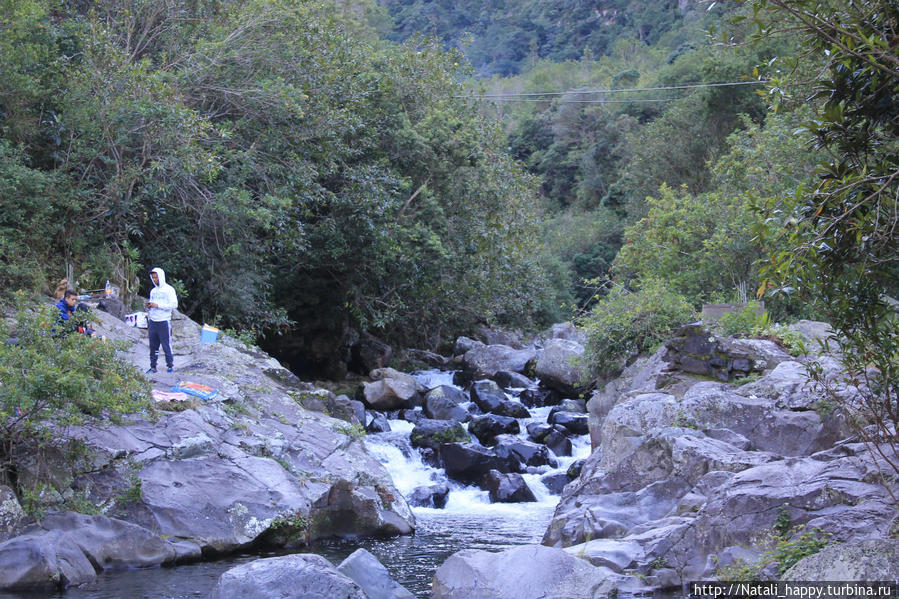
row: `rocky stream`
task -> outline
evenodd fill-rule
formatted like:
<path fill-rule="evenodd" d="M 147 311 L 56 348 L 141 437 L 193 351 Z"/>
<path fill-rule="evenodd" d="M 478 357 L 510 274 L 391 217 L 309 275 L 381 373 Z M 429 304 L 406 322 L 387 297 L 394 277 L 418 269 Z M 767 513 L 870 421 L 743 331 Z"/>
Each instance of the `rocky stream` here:
<path fill-rule="evenodd" d="M 802 322 L 794 327 L 815 351 L 796 357 L 772 340 L 718 338 L 700 325 L 687 326 L 654 354 L 636 359 L 620 377 L 593 390 L 579 364 L 584 341 L 572 326 L 558 325 L 534 342 L 516 345 L 460 338 L 451 357 L 418 353 L 430 366 L 408 374 L 387 367 L 374 356 L 371 371 L 352 398 L 300 380 L 267 354 L 226 336 L 213 343 L 201 343 L 199 325 L 180 315 L 173 326 L 176 372 L 150 375 L 154 389 L 167 390 L 181 379 L 217 388 L 215 399 L 160 404 L 156 414 L 135 415 L 125 424 L 68 428 L 58 438 L 82 440 L 84 448 L 75 461 L 64 451 L 20 466 L 20 480 L 51 479 L 57 495 L 46 498 L 48 513 L 37 523 L 26 516 L 9 488 L 0 487 L 0 597 L 312 597 L 455 599 L 595 598 L 682 590 L 688 581 L 716 578 L 756 563 L 761 577 L 836 580 L 899 580 L 899 521 L 894 497 L 899 487 L 852 433 L 846 414 L 807 378 L 805 363 L 814 359 L 836 381 L 839 356 L 824 354 L 816 343 L 827 333 L 826 324 Z M 126 357 L 139 367 L 146 365 L 147 333 L 99 311 L 99 332 L 131 343 Z M 782 573 L 771 548 L 800 538 L 811 530 L 830 546 Z M 63 510 L 75 498 L 98 507 L 92 516 Z M 831 555 L 809 571 L 808 561 Z M 850 402 L 853 388 L 838 390 Z"/>

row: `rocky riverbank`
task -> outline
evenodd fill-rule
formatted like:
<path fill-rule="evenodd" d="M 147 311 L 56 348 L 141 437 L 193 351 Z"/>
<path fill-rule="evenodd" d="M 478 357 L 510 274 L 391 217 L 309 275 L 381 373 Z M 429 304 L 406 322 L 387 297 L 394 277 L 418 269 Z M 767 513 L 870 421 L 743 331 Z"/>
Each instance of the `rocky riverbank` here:
<path fill-rule="evenodd" d="M 527 545 L 497 553 L 467 549 L 452 556 L 436 571 L 431 599 L 502 599 L 554 596 L 590 599 L 612 593 L 679 588 L 688 581 L 746 574 L 775 578 L 784 574 L 773 550 L 809 541 L 846 548 L 835 555 L 858 571 L 873 571 L 847 557 L 896 551 L 899 522 L 893 497 L 899 486 L 879 469 L 864 445 L 853 437 L 847 414 L 806 378 L 806 362 L 815 360 L 832 380 L 840 370 L 836 355 L 822 355 L 816 341 L 827 332 L 823 324 L 801 323 L 796 328 L 816 351 L 796 357 L 772 340 L 720 339 L 699 326 L 686 327 L 654 355 L 637 359 L 620 377 L 595 389 L 582 363 L 583 339 L 572 327 L 558 326 L 533 345 L 486 343 L 460 337 L 451 359 L 420 352 L 417 357 L 455 372 L 454 385 L 428 385 L 384 365 L 383 355 L 370 355 L 374 369 L 352 399 L 300 381 L 268 355 L 226 337 L 214 344 L 200 343 L 200 325 L 179 317 L 174 326 L 176 373 L 152 375 L 151 384 L 165 390 L 180 379 L 210 385 L 220 392 L 214 400 L 160 405 L 160 410 L 122 424 L 66 429 L 59 439 L 81 439 L 83 451 L 20 467 L 21 480 L 52 479 L 54 489 L 41 498 L 48 516 L 30 524 L 9 489 L 0 490 L 0 589 L 63 587 L 90 581 L 103 569 L 174 564 L 252 548 L 297 546 L 328 536 L 408 534 L 416 527 L 410 504 L 436 508 L 446 503 L 450 482 L 484 488 L 492 502 L 527 502 L 535 499 L 524 476 L 562 495 L 541 545 Z M 213 596 L 274 596 L 285 591 L 276 580 L 292 580 L 290 588 L 364 598 L 409 596 L 369 554 L 337 567 L 316 556 L 288 556 L 249 563 L 223 576 Z M 360 437 L 390 429 L 389 418 L 410 421 L 409 448 L 445 477 L 403 495 Z M 146 335 L 100 312 L 102 334 L 132 342 L 127 357 L 138 366 L 146 365 Z M 593 454 L 566 470 L 549 472 L 571 451 L 573 438 L 590 433 Z M 93 507 L 94 515 L 62 511 L 76 502 Z M 853 388 L 843 387 L 841 396 L 851 402 Z"/>
<path fill-rule="evenodd" d="M 63 450 L 35 463 L 19 465 L 19 482 L 51 480 L 39 501 L 49 516 L 31 524 L 9 489 L 0 488 L 4 500 L 0 513 L 0 589 L 63 587 L 92 580 L 102 569 L 177 563 L 258 546 L 291 546 L 334 535 L 391 535 L 412 533 L 415 523 L 414 516 L 381 463 L 369 455 L 359 437 L 365 410 L 361 404 L 300 381 L 266 354 L 225 336 L 216 343 L 200 343 L 200 325 L 180 316 L 172 323 L 176 372 L 150 375 L 152 387 L 167 391 L 180 380 L 205 384 L 219 390 L 215 399 L 162 404 L 157 412 L 134 416 L 125 424 L 70 428 L 57 432 L 61 447 L 66 440 L 81 440 L 77 456 Z M 140 369 L 146 368 L 148 351 L 146 332 L 98 310 L 98 333 L 132 343 L 126 357 Z M 53 512 L 75 505 L 83 506 L 95 516 Z"/>
<path fill-rule="evenodd" d="M 840 366 L 835 356 L 812 353 L 795 357 L 770 340 L 719 339 L 700 326 L 687 327 L 651 357 L 642 358 L 592 396 L 588 404 L 594 449 L 576 480 L 567 485 L 542 543 L 548 547 L 519 548 L 502 553 L 458 552 L 435 575 L 433 599 L 515 598 L 557 594 L 561 583 L 570 597 L 596 597 L 603 584 L 625 590 L 642 585 L 652 588 L 680 588 L 691 580 L 750 575 L 777 579 L 783 569 L 778 548 L 796 551 L 816 543 L 846 547 L 846 553 L 858 556 L 857 543 L 874 542 L 884 551 L 896 551 L 899 525 L 895 500 L 899 484 L 876 464 L 866 446 L 853 436 L 847 414 L 807 378 L 805 364 L 812 359 L 820 364 L 826 378 L 837 379 Z M 596 567 L 594 571 L 579 565 L 560 579 L 561 566 L 545 566 L 563 558 L 560 553 L 545 555 L 551 548 Z M 795 329 L 804 334 L 809 347 L 821 349 L 817 342 L 827 331 L 821 323 L 801 323 Z M 514 585 L 505 587 L 490 578 L 508 562 L 514 562 Z M 882 580 L 894 580 L 896 569 L 868 569 L 856 564 L 855 571 L 881 571 Z M 853 388 L 843 387 L 840 396 L 851 402 Z M 510 589 L 536 589 L 524 595 Z"/>

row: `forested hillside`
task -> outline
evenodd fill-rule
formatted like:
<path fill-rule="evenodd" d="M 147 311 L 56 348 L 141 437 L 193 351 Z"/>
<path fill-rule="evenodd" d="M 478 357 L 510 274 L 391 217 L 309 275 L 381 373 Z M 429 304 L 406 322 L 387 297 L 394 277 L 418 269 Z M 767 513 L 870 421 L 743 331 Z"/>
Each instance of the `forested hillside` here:
<path fill-rule="evenodd" d="M 572 316 L 628 318 L 635 296 L 649 305 L 691 306 L 763 295 L 776 318 L 820 315 L 837 303 L 816 301 L 828 293 L 786 268 L 838 247 L 860 278 L 878 272 L 865 297 L 896 291 L 895 252 L 865 265 L 869 239 L 890 248 L 890 205 L 854 220 L 840 216 L 869 207 L 865 200 L 831 203 L 826 186 L 847 190 L 868 181 L 861 172 L 895 172 L 894 99 L 895 9 L 874 1 L 860 13 L 810 0 L 746 4 L 623 0 L 447 2 L 368 0 L 203 2 L 0 0 L 0 270 L 5 295 L 18 288 L 46 293 L 72 263 L 80 288 L 96 288 L 109 278 L 130 294 L 146 290 L 149 267 L 165 267 L 179 291 L 182 309 L 194 317 L 265 338 L 268 347 L 313 369 L 339 362 L 347 343 L 365 330 L 399 344 L 437 347 L 480 323 L 528 328 Z M 846 21 L 850 45 L 866 46 L 884 80 L 864 81 L 867 53 L 849 52 L 861 70 L 847 74 L 818 26 Z M 895 175 L 869 196 L 889 199 Z M 814 235 L 856 225 L 837 240 Z M 833 225 L 820 230 L 813 224 L 830 213 Z M 876 84 L 870 98 L 853 90 Z"/>
<path fill-rule="evenodd" d="M 112 1 L 61 4 L 47 0 L 6 0 L 0 6 L 0 270 L 5 289 L 50 290 L 73 263 L 80 288 L 95 288 L 110 278 L 128 293 L 148 288 L 147 271 L 152 265 L 165 267 L 179 291 L 181 308 L 193 316 L 243 330 L 330 344 L 322 353 L 335 352 L 350 330 L 372 329 L 392 339 L 427 344 L 481 320 L 522 324 L 549 305 L 544 278 L 536 262 L 536 190 L 530 176 L 507 155 L 501 129 L 461 99 L 462 57 L 422 41 L 399 45 L 378 40 L 376 24 L 383 14 L 369 4 L 249 1 L 235 3 Z"/>
<path fill-rule="evenodd" d="M 416 28 L 464 50 L 482 77 L 468 86 L 484 113 L 503 122 L 511 153 L 540 178 L 547 263 L 560 290 L 568 290 L 570 305 L 589 311 L 582 322 L 593 331 L 595 360 L 611 363 L 607 341 L 628 356 L 684 317 L 680 306 L 700 307 L 700 303 L 764 298 L 773 318 L 823 317 L 834 322 L 858 343 L 859 353 L 895 364 L 896 320 L 884 293 L 895 295 L 899 286 L 895 245 L 896 201 L 897 9 L 888 2 L 755 1 L 751 3 L 671 2 L 465 2 L 457 9 L 440 2 L 384 2 L 398 22 L 391 34 L 400 40 Z"/>
<path fill-rule="evenodd" d="M 656 0 L 649 2 L 634 0 L 467 0 L 456 2 L 425 0 L 378 0 L 395 22 L 389 35 L 390 39 L 401 41 L 413 35 L 420 34 L 436 37 L 448 46 L 461 49 L 481 76 L 518 74 L 529 70 L 541 59 L 558 62 L 608 54 L 618 39 L 632 38 L 646 45 L 655 45 L 665 38 L 664 45 L 676 48 L 683 44 L 689 45 L 695 41 L 678 33 L 666 37 L 667 33 L 681 30 L 688 22 L 716 20 L 722 9 L 704 5 L 697 9 L 695 0 Z"/>

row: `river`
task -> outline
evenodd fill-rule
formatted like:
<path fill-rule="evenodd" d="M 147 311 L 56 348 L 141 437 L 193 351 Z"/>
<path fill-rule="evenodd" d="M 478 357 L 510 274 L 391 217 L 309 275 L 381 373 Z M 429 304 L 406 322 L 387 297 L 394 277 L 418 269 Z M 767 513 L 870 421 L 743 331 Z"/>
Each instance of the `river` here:
<path fill-rule="evenodd" d="M 565 471 L 576 459 L 587 457 L 590 452 L 589 437 L 572 438 L 574 449 L 572 456 L 559 458 L 559 467 L 522 475 L 537 498 L 536 502 L 512 504 L 504 503 L 491 504 L 486 491 L 451 482 L 448 503 L 444 509 L 413 507 L 416 518 L 416 529 L 413 535 L 381 539 L 373 538 L 337 539 L 320 541 L 298 550 L 320 554 L 336 565 L 361 546 L 369 551 L 385 565 L 395 579 L 420 599 L 428 599 L 434 573 L 447 557 L 462 549 L 498 550 L 522 544 L 539 543 L 549 523 L 558 500 L 538 479 L 548 471 Z M 93 583 L 55 593 L 0 593 L 0 599 L 184 599 L 208 596 L 223 572 L 237 565 L 263 557 L 283 555 L 285 550 L 257 553 L 234 554 L 217 560 L 160 568 L 105 572 Z M 372 454 L 385 464 L 399 491 L 408 497 L 414 488 L 445 479 L 442 471 L 423 464 L 418 453 L 409 446 L 408 437 L 414 425 L 403 420 L 390 420 L 392 432 L 367 435 L 364 441 Z M 417 378 L 427 387 L 451 383 L 452 374 L 430 371 L 416 374 Z M 530 408 L 532 419 L 521 419 L 522 438 L 526 438 L 525 425 L 532 421 L 546 421 L 550 408 Z"/>

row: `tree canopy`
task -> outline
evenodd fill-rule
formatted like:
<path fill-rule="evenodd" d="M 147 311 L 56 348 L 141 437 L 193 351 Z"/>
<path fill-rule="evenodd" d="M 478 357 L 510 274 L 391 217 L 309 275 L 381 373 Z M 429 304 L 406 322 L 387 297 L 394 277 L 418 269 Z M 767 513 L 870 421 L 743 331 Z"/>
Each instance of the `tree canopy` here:
<path fill-rule="evenodd" d="M 16 287 L 40 288 L 63 273 L 67 262 L 75 263 L 83 287 L 115 278 L 131 289 L 147 288 L 141 272 L 152 266 L 163 266 L 178 286 L 186 312 L 230 326 L 269 332 L 291 330 L 298 336 L 326 325 L 377 330 L 394 338 L 434 343 L 443 333 L 481 321 L 525 322 L 548 298 L 537 254 L 535 184 L 505 152 L 501 130 L 460 98 L 465 68 L 459 53 L 442 51 L 434 42 L 416 38 L 399 45 L 377 39 L 384 15 L 373 4 L 282 0 L 247 0 L 235 3 L 126 0 L 58 4 L 49 0 L 5 0 L 0 16 L 0 180 L 2 193 L 0 267 Z M 20 227 L 23 217 L 34 223 L 27 231 Z"/>

